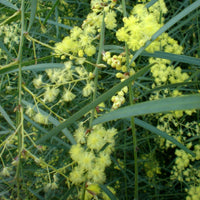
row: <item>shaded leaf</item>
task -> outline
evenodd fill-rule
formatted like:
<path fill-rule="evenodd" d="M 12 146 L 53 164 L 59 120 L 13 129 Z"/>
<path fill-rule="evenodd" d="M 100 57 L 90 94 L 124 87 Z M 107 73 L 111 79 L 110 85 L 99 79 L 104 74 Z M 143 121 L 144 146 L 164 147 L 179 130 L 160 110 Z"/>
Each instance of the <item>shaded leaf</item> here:
<path fill-rule="evenodd" d="M 28 32 L 29 32 L 31 28 L 35 18 L 35 16 L 37 9 L 37 0 L 31 0 L 31 13 L 30 17 L 29 24 L 27 31 Z"/>
<path fill-rule="evenodd" d="M 15 10 L 19 10 L 20 9 L 15 6 L 15 5 L 10 2 L 6 0 L 0 0 L 0 4 L 2 4 Z"/>
<path fill-rule="evenodd" d="M 124 118 L 128 118 L 134 116 L 149 114 L 156 113 L 160 113 L 172 111 L 181 110 L 196 109 L 200 109 L 200 94 L 196 94 L 192 95 L 188 95 L 176 97 L 170 97 L 157 100 L 149 101 L 144 102 L 135 104 L 130 106 L 127 106 L 111 112 L 105 114 L 98 118 L 93 121 L 93 125 L 106 122 L 109 121 Z"/>
<path fill-rule="evenodd" d="M 111 200 L 117 200 L 117 199 L 111 191 L 104 185 L 99 185 L 101 189 L 102 189 L 105 194 L 106 192 L 106 194 L 110 199 Z"/>
<path fill-rule="evenodd" d="M 16 128 L 13 122 L 10 118 L 9 116 L 3 108 L 3 106 L 2 108 L 0 104 L 0 112 L 1 114 L 8 123 L 13 129 L 17 129 Z"/>

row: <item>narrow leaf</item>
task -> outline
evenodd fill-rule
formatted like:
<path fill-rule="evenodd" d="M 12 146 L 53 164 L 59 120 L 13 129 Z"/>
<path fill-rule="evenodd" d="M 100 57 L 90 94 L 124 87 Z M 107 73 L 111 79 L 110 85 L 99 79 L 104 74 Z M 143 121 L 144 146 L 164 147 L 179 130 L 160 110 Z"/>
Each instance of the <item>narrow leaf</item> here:
<path fill-rule="evenodd" d="M 146 8 L 149 8 L 157 2 L 159 0 L 151 0 L 150 2 L 146 4 Z"/>
<path fill-rule="evenodd" d="M 27 31 L 28 32 L 29 32 L 33 24 L 35 17 L 37 9 L 37 0 L 31 0 L 31 12 L 30 16 L 29 25 Z"/>
<path fill-rule="evenodd" d="M 70 26 L 59 23 L 56 22 L 51 20 L 47 20 L 47 23 L 50 24 L 60 27 L 64 28 L 68 30 L 71 30 L 73 28 Z M 36 17 L 34 18 L 42 21 L 46 21 L 45 20 L 44 18 L 40 18 Z"/>
<path fill-rule="evenodd" d="M 57 0 L 54 4 L 49 12 L 46 17 L 44 21 L 44 25 L 45 25 L 47 21 L 55 9 L 59 2 L 59 0 Z"/>
<path fill-rule="evenodd" d="M 2 4 L 15 10 L 19 10 L 20 9 L 15 6 L 15 5 L 10 2 L 6 0 L 0 0 L 0 4 Z"/>
<path fill-rule="evenodd" d="M 178 110 L 199 109 L 200 109 L 200 94 L 196 94 L 194 95 L 190 95 L 175 97 L 170 97 L 158 100 L 148 101 L 136 104 L 122 108 L 119 109 L 105 114 L 98 118 L 93 121 L 93 125 L 106 122 L 109 121 L 124 118 L 128 118 L 134 116 L 149 114 L 166 112 Z"/>
<path fill-rule="evenodd" d="M 42 63 L 44 64 L 39 64 L 26 66 L 22 67 L 22 71 L 28 71 L 26 70 L 35 71 L 45 71 L 46 69 L 53 68 L 63 68 L 64 66 L 64 64 L 56 63 Z M 9 72 L 10 73 L 17 72 L 19 69 L 16 69 Z"/>
<path fill-rule="evenodd" d="M 200 66 L 200 59 L 198 58 L 182 55 L 175 54 L 157 51 L 153 53 L 144 52 L 140 54 L 143 56 L 153 57 L 167 59 L 173 61 L 175 61 L 183 63 L 191 64 Z"/>
<path fill-rule="evenodd" d="M 186 152 L 192 155 L 193 156 L 195 156 L 195 154 L 190 150 L 182 144 L 176 140 L 176 139 L 171 136 L 170 136 L 166 133 L 149 124 L 137 118 L 135 118 L 135 124 L 148 130 L 153 133 L 157 134 L 157 135 L 162 137 L 165 138 L 165 139 L 170 141 L 177 146 Z"/>
<path fill-rule="evenodd" d="M 1 114 L 12 128 L 15 129 L 16 129 L 16 128 L 13 122 L 10 118 L 8 114 L 6 112 L 0 104 L 0 112 Z"/>
<path fill-rule="evenodd" d="M 117 200 L 117 199 L 111 191 L 104 185 L 99 185 L 101 189 L 102 189 L 105 194 L 106 192 L 106 194 L 110 199 L 111 200 Z"/>

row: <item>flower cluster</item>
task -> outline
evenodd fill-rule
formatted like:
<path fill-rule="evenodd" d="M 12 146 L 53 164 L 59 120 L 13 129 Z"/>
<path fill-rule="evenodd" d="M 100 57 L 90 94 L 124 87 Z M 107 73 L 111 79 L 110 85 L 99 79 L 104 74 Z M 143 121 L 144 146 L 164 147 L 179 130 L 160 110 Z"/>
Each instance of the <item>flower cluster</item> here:
<path fill-rule="evenodd" d="M 10 49 L 11 50 L 16 50 L 15 47 L 15 45 L 19 44 L 20 37 L 19 34 L 20 28 L 18 23 L 11 22 L 10 24 L 5 24 L 7 25 L 0 26 L 0 37 L 1 37 L 5 38 L 3 40 L 4 45 Z M 2 49 L 1 47 L 0 49 L 0 57 L 6 59 L 7 59 L 7 55 L 5 53 Z"/>
<path fill-rule="evenodd" d="M 158 161 L 156 159 L 154 154 L 150 153 L 151 154 L 146 154 L 142 155 L 142 159 L 144 159 L 144 167 L 147 177 L 149 177 L 151 179 L 157 174 L 161 174 L 161 172 Z"/>
<path fill-rule="evenodd" d="M 176 150 L 175 153 L 177 157 L 176 156 L 175 164 L 173 167 L 171 178 L 172 179 L 178 179 L 179 181 L 187 183 L 189 186 L 189 191 L 187 188 L 186 191 L 188 194 L 187 198 L 186 199 L 190 200 L 195 199 L 199 199 L 199 194 L 200 176 L 200 171 L 198 167 L 196 167 L 196 164 L 199 162 L 200 158 L 200 146 L 199 144 L 195 144 L 197 145 L 194 145 L 194 153 L 197 155 L 194 157 L 191 155 L 182 150 Z M 188 143 L 186 147 L 191 148 L 192 144 L 193 143 Z"/>
<path fill-rule="evenodd" d="M 126 72 L 128 71 L 126 64 L 126 56 L 124 52 L 119 55 L 113 55 L 111 58 L 111 54 L 108 50 L 108 52 L 103 52 L 103 56 L 102 59 L 109 65 L 113 68 L 114 68 L 119 71 Z M 129 57 L 129 60 L 130 62 L 133 56 L 131 54 Z M 132 62 L 131 66 L 133 67 L 135 66 L 135 62 Z"/>
<path fill-rule="evenodd" d="M 93 184 L 100 184 L 104 183 L 106 179 L 105 168 L 109 166 L 111 163 L 110 155 L 114 150 L 115 141 L 114 137 L 117 133 L 117 130 L 113 128 L 107 130 L 101 125 L 97 125 L 92 128 L 92 130 L 88 130 L 81 124 L 74 134 L 77 144 L 73 145 L 70 150 L 70 155 L 73 161 L 76 163 L 72 170 L 70 174 L 70 179 L 72 183 L 76 185 L 80 185 L 81 183 L 85 182 Z"/>
<path fill-rule="evenodd" d="M 74 58 L 73 56 L 83 57 L 86 56 L 93 56 L 96 52 L 96 48 L 94 42 L 97 39 L 99 39 L 99 35 L 98 33 L 100 30 L 102 22 L 103 16 L 103 11 L 105 11 L 105 20 L 104 18 L 105 24 L 107 29 L 113 29 L 117 26 L 116 19 L 116 14 L 113 8 L 116 4 L 116 1 L 113 0 L 112 2 L 108 1 L 98 1 L 95 0 L 91 1 L 91 7 L 93 12 L 89 13 L 87 17 L 84 21 L 81 27 L 76 26 L 71 29 L 70 34 L 70 35 L 65 37 L 62 42 L 56 43 L 55 49 L 55 53 L 58 55 L 62 55 L 63 60 L 66 56 L 74 55 L 70 57 L 73 59 Z"/>
<path fill-rule="evenodd" d="M 123 19 L 124 25 L 123 27 L 119 29 L 116 33 L 117 39 L 120 41 L 126 42 L 128 45 L 128 47 L 134 51 L 138 50 L 141 47 L 146 43 L 146 41 L 150 40 L 153 34 L 160 29 L 163 25 L 162 18 L 160 18 L 160 13 L 166 14 L 167 10 L 167 9 L 164 2 L 160 0 L 153 5 L 149 11 L 145 6 L 145 4 L 139 4 L 134 7 L 130 16 Z M 158 37 L 156 41 L 152 42 L 146 49 L 146 51 L 152 52 L 156 51 L 163 50 L 166 52 L 173 52 L 173 49 L 170 49 L 169 46 L 171 42 L 175 41 L 166 34 L 162 34 L 162 35 Z"/>
<path fill-rule="evenodd" d="M 125 80 L 135 73 L 134 69 L 132 68 L 127 72 L 128 70 L 125 63 L 126 61 L 126 55 L 123 53 L 117 56 L 118 55 L 113 55 L 111 58 L 111 53 L 109 52 L 105 52 L 103 53 L 103 57 L 102 59 L 109 65 L 113 68 L 114 68 L 119 71 L 122 71 L 117 73 L 116 74 L 116 78 L 118 78 L 122 81 L 121 82 Z M 121 105 L 125 103 L 125 95 L 128 91 L 128 87 L 126 86 L 120 90 L 116 95 L 111 98 L 111 100 L 113 103 L 113 104 L 112 108 L 115 109 L 119 108 Z M 135 65 L 134 61 L 131 65 L 133 68 Z M 130 55 L 129 59 L 131 60 L 132 57 Z"/>
<path fill-rule="evenodd" d="M 179 66 L 175 68 L 172 64 L 171 66 L 171 61 L 164 59 L 156 58 L 150 58 L 149 61 L 150 64 L 154 64 L 151 68 L 151 73 L 155 80 L 155 84 L 152 85 L 153 89 L 156 86 L 160 86 L 169 83 L 171 84 L 178 83 L 186 81 L 189 77 L 188 73 L 182 72 L 182 70 Z"/>
<path fill-rule="evenodd" d="M 58 68 L 48 69 L 45 71 L 51 83 L 47 83 L 42 79 L 46 79 L 45 75 L 40 74 L 34 79 L 33 80 L 33 84 L 36 89 L 38 89 L 43 88 L 43 92 L 39 97 L 35 98 L 38 102 L 49 103 L 53 103 L 58 102 L 56 104 L 60 103 L 67 102 L 67 103 L 72 101 L 76 98 L 77 94 L 73 91 L 74 86 L 78 83 L 81 83 L 82 87 L 82 93 L 83 97 L 87 97 L 93 93 L 94 91 L 94 81 L 92 80 L 94 77 L 92 73 L 87 71 L 81 62 L 80 64 L 76 63 L 74 67 L 72 61 L 68 61 L 64 63 L 64 67 L 62 68 Z M 26 113 L 29 117 L 33 118 L 36 122 L 44 124 L 48 124 L 48 116 L 46 116 L 39 112 L 38 106 L 36 103 L 36 107 L 38 111 L 38 112 L 34 111 L 33 107 L 27 107 Z M 41 100 L 40 97 L 44 97 Z"/>

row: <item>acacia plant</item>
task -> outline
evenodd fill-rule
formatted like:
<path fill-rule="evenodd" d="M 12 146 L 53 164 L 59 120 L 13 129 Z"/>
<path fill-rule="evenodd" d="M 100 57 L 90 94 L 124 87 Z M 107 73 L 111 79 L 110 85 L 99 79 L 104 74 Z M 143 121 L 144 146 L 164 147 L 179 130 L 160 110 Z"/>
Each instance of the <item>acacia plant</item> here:
<path fill-rule="evenodd" d="M 177 199 L 196 200 L 200 199 L 200 173 L 199 169 L 200 151 L 200 120 L 199 116 L 200 100 L 200 86 L 199 82 L 200 70 L 200 28 L 199 15 L 200 0 L 171 1 L 167 0 L 82 0 L 78 1 L 58 0 L 0 0 L 0 136 L 0 199 L 6 200 L 53 199 L 65 200 L 76 199 L 85 200 L 100 199 L 104 200 L 153 199 Z"/>

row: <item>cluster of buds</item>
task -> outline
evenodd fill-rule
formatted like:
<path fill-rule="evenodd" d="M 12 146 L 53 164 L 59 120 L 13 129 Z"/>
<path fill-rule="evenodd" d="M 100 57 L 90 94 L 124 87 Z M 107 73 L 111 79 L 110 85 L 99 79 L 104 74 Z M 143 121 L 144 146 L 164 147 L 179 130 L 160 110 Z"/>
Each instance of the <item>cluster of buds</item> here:
<path fill-rule="evenodd" d="M 124 94 L 128 92 L 128 88 L 126 85 L 122 90 L 117 93 L 117 95 L 113 96 L 112 96 L 111 100 L 113 103 L 112 108 L 114 109 L 118 109 L 121 105 L 125 103 L 125 99 Z"/>
<path fill-rule="evenodd" d="M 111 58 L 111 53 L 109 52 L 103 52 L 103 57 L 102 59 L 113 68 L 115 68 L 115 69 L 123 72 L 127 72 L 128 70 L 127 71 L 126 60 L 126 56 L 124 52 L 119 55 L 113 55 Z M 133 68 L 135 65 L 134 61 L 131 65 Z M 131 60 L 131 55 L 129 59 Z"/>
<path fill-rule="evenodd" d="M 107 12 L 109 9 L 110 8 L 112 8 L 116 5 L 117 1 L 118 0 L 111 0 L 111 2 L 107 0 L 102 0 L 98 1 L 95 0 L 91 1 L 91 8 L 93 11 L 93 12 L 97 13 L 103 10 L 104 9 L 106 9 Z"/>
<path fill-rule="evenodd" d="M 109 52 L 103 52 L 103 57 L 102 59 L 113 68 L 116 68 L 114 69 L 124 72 L 122 73 L 120 72 L 116 73 L 116 77 L 119 78 L 120 78 L 121 82 L 125 80 L 135 73 L 134 69 L 132 68 L 127 72 L 128 70 L 126 64 L 126 57 L 125 53 L 121 53 L 120 55 L 113 55 L 111 58 L 111 53 Z M 113 104 L 112 108 L 115 109 L 119 108 L 121 105 L 125 103 L 125 95 L 128 91 L 128 87 L 126 86 L 120 90 L 116 95 L 111 98 L 111 100 L 113 103 Z M 135 66 L 135 65 L 134 61 L 131 66 Z M 131 57 L 131 55 L 129 59 L 133 58 Z"/>

